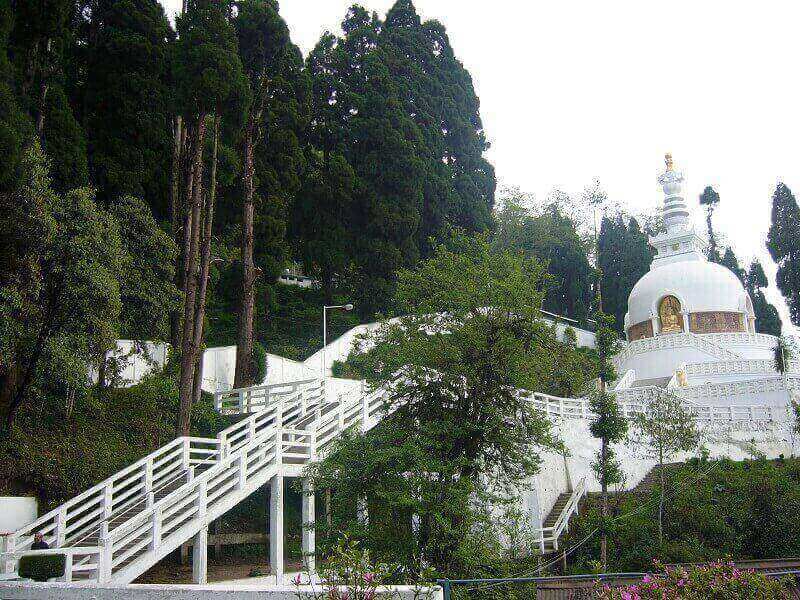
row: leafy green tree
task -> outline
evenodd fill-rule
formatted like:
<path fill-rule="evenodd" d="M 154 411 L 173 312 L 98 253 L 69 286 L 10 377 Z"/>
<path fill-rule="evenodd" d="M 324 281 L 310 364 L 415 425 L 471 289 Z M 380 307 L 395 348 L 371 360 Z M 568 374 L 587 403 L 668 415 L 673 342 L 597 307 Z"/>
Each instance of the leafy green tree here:
<path fill-rule="evenodd" d="M 85 51 L 81 58 L 86 72 L 85 83 L 81 90 L 92 180 L 98 191 L 98 199 L 108 205 L 127 195 L 144 198 L 159 219 L 169 218 L 168 179 L 172 145 L 171 120 L 173 107 L 170 86 L 170 43 L 174 35 L 161 5 L 155 0 L 101 0 L 94 3 L 86 28 L 92 33 L 87 35 Z"/>
<path fill-rule="evenodd" d="M 46 114 L 41 137 L 43 149 L 51 160 L 52 164 L 51 170 L 55 189 L 61 192 L 88 185 L 89 180 L 86 142 L 83 130 L 74 115 L 63 87 L 55 82 L 50 86 L 45 105 Z"/>
<path fill-rule="evenodd" d="M 178 267 L 184 296 L 183 316 L 180 334 L 181 361 L 179 385 L 181 400 L 176 429 L 180 435 L 188 435 L 192 403 L 199 392 L 199 370 L 211 254 L 211 240 L 216 193 L 216 182 L 220 127 L 223 108 L 240 105 L 246 100 L 248 92 L 238 53 L 236 33 L 229 20 L 229 5 L 208 0 L 193 0 L 177 20 L 178 36 L 175 53 L 175 71 L 176 95 L 185 131 L 185 145 L 181 152 L 184 167 L 181 205 L 177 211 L 180 215 L 177 236 L 181 250 L 181 259 Z M 204 177 L 206 133 L 210 121 L 212 125 L 212 144 L 211 173 L 207 183 Z"/>
<path fill-rule="evenodd" d="M 768 287 L 769 283 L 763 268 L 758 260 L 753 260 L 749 268 L 746 279 L 746 287 L 753 303 L 753 307 L 756 320 L 756 331 L 776 336 L 780 336 L 782 331 L 782 323 L 778 311 L 767 299 L 763 290 Z"/>
<path fill-rule="evenodd" d="M 71 26 L 80 4 L 66 0 L 22 0 L 14 3 L 14 19 L 9 38 L 9 52 L 13 59 L 16 75 L 16 86 L 21 106 L 30 115 L 43 148 L 50 159 L 54 187 L 62 192 L 88 183 L 85 136 L 81 127 L 75 117 L 68 93 L 65 69 L 75 50 Z"/>
<path fill-rule="evenodd" d="M 36 382 L 46 359 L 65 355 L 60 349 L 69 349 L 68 354 L 87 364 L 111 345 L 116 336 L 116 325 L 121 306 L 117 275 L 122 265 L 123 251 L 117 227 L 112 218 L 95 206 L 90 189 L 80 189 L 60 195 L 52 191 L 45 157 L 35 144 L 26 157 L 24 182 L 18 192 L 1 196 L 0 237 L 23 242 L 11 277 L 5 279 L 0 290 L 0 409 L 3 437 L 9 436 L 16 416 L 28 398 L 31 388 Z"/>
<path fill-rule="evenodd" d="M 719 263 L 721 259 L 718 248 L 718 243 L 713 226 L 713 214 L 720 201 L 720 196 L 711 186 L 707 186 L 699 198 L 700 205 L 705 207 L 706 213 L 707 231 L 709 244 L 707 257 L 710 261 Z"/>
<path fill-rule="evenodd" d="M 600 366 L 599 372 L 600 388 L 589 396 L 590 407 L 595 416 L 589 426 L 592 436 L 600 440 L 601 446 L 597 454 L 593 467 L 601 486 L 601 547 L 600 558 L 604 571 L 607 567 L 608 505 L 608 489 L 610 485 L 618 484 L 624 481 L 620 463 L 615 456 L 612 444 L 618 443 L 624 440 L 628 429 L 628 424 L 621 412 L 615 396 L 607 392 L 607 384 L 614 380 L 616 376 L 612 360 L 613 356 L 619 349 L 619 338 L 613 327 L 614 317 L 603 313 L 596 313 L 595 320 L 597 324 L 596 335 L 596 343 Z"/>
<path fill-rule="evenodd" d="M 664 467 L 666 461 L 680 452 L 687 452 L 696 448 L 699 442 L 699 435 L 694 415 L 677 396 L 667 392 L 660 392 L 655 394 L 646 402 L 642 412 L 632 418 L 632 434 L 636 440 L 647 444 L 649 454 L 657 460 L 660 483 L 659 494 L 658 527 L 659 542 L 663 542 L 664 536 L 663 520 L 667 473 Z"/>
<path fill-rule="evenodd" d="M 167 340 L 169 332 L 168 315 L 173 308 L 181 300 L 174 283 L 174 275 L 177 249 L 171 237 L 159 227 L 146 203 L 132 196 L 122 197 L 112 208 L 111 212 L 118 225 L 124 253 L 120 275 L 120 292 L 122 307 L 120 322 L 120 333 L 128 339 L 141 340 Z"/>
<path fill-rule="evenodd" d="M 649 246 L 648 239 L 635 218 L 626 219 L 620 214 L 613 218 L 605 216 L 601 222 L 598 240 L 598 267 L 602 273 L 601 284 L 604 311 L 614 317 L 614 326 L 618 332 L 623 332 L 625 315 L 627 311 L 628 299 L 634 285 L 648 272 L 654 253 L 653 249 Z"/>
<path fill-rule="evenodd" d="M 741 281 L 744 286 L 747 282 L 747 275 L 744 269 L 740 265 L 737 257 L 731 247 L 726 247 L 725 251 L 722 257 L 718 262 L 723 266 L 729 269 Z"/>
<path fill-rule="evenodd" d="M 800 229 L 800 209 L 794 196 L 789 188 L 784 183 L 779 183 L 773 195 L 772 218 L 767 240 L 767 247 L 773 259 L 779 265 L 776 278 L 778 287 L 786 299 L 792 322 L 796 325 L 800 325 L 800 237 L 798 233 Z"/>
<path fill-rule="evenodd" d="M 592 297 L 592 282 L 594 271 L 588 261 L 588 247 L 578 234 L 576 223 L 555 204 L 546 205 L 540 214 L 534 215 L 520 205 L 516 199 L 508 203 L 497 213 L 498 227 L 493 241 L 496 247 L 524 253 L 527 257 L 535 257 L 545 264 L 550 278 L 545 297 L 543 308 L 550 312 L 575 319 L 585 324 L 589 313 Z"/>
<path fill-rule="evenodd" d="M 34 135 L 33 124 L 26 115 L 16 95 L 14 85 L 14 72 L 8 57 L 8 39 L 12 24 L 12 12 L 10 3 L 1 3 L 0 8 L 0 151 L 4 159 L 0 162 L 0 193 L 9 192 L 17 183 L 26 144 Z M 11 258 L 11 254 L 0 254 L 0 261 Z M 0 273 L 2 273 L 2 265 L 0 265 Z"/>
<path fill-rule="evenodd" d="M 371 350 L 364 349 L 359 359 L 370 386 L 385 390 L 384 401 L 392 416 L 366 436 L 357 435 L 338 446 L 315 473 L 317 487 L 334 486 L 335 507 L 365 496 L 380 518 L 370 518 L 368 531 L 349 517 L 346 523 L 336 523 L 367 539 L 375 547 L 416 569 L 426 563 L 442 570 L 470 559 L 469 541 L 479 520 L 475 500 L 498 501 L 537 470 L 541 452 L 561 449 L 546 420 L 518 390 L 544 388 L 554 366 L 550 348 L 557 343 L 552 330 L 538 317 L 543 295 L 544 268 L 539 262 L 508 251 L 494 252 L 485 236 L 475 239 L 458 236 L 448 246 L 440 245 L 417 269 L 400 272 L 396 299 L 404 317 L 386 323 L 369 338 Z M 410 520 L 418 520 L 419 527 L 409 527 Z"/>
<path fill-rule="evenodd" d="M 490 226 L 496 184 L 493 168 L 482 155 L 488 148 L 479 111 L 479 103 L 470 75 L 455 55 L 444 26 L 436 21 L 422 22 L 411 0 L 397 0 L 386 16 L 379 42 L 392 77 L 397 83 L 406 112 L 415 122 L 421 133 L 421 142 L 417 148 L 424 165 L 423 211 L 417 240 L 424 256 L 429 250 L 430 239 L 439 237 L 446 226 L 456 226 L 469 231 L 483 231 Z"/>
<path fill-rule="evenodd" d="M 293 230 L 298 243 L 299 253 L 307 272 L 319 278 L 326 302 L 330 304 L 340 276 L 347 272 L 351 256 L 349 252 L 356 234 L 346 226 L 351 212 L 356 180 L 353 170 L 340 154 L 330 154 L 327 160 L 319 153 L 312 150 L 308 159 L 308 169 L 293 211 Z"/>
<path fill-rule="evenodd" d="M 237 342 L 237 357 L 235 385 L 239 387 L 253 382 L 254 367 L 251 363 L 257 274 L 263 275 L 267 285 L 274 284 L 283 265 L 286 247 L 285 238 L 289 209 L 301 185 L 300 176 L 305 159 L 299 137 L 308 117 L 309 91 L 300 50 L 291 42 L 288 27 L 279 14 L 275 0 L 243 0 L 237 4 L 238 11 L 234 20 L 239 51 L 249 88 L 246 116 L 242 134 L 242 177 L 243 197 L 241 217 L 241 243 L 242 285 Z"/>

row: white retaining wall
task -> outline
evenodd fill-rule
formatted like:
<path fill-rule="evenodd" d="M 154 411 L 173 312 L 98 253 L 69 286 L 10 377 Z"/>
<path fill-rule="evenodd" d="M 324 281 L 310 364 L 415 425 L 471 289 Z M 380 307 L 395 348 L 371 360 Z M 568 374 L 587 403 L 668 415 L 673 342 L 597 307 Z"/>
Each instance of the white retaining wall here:
<path fill-rule="evenodd" d="M 587 490 L 591 492 L 601 491 L 601 487 L 591 467 L 600 448 L 599 440 L 592 438 L 587 421 L 578 419 L 569 419 L 554 424 L 569 453 L 566 464 L 562 455 L 551 453 L 544 454 L 541 471 L 524 486 L 535 494 L 523 494 L 522 500 L 525 512 L 534 519 L 547 517 L 560 494 L 569 491 L 568 481 L 575 485 L 585 476 L 587 480 Z M 791 456 L 794 443 L 787 424 L 742 421 L 726 425 L 726 429 L 706 427 L 703 431 L 704 443 L 712 458 L 727 457 L 733 460 L 752 458 L 751 447 L 770 458 L 776 458 L 781 454 Z M 633 489 L 658 462 L 648 456 L 647 448 L 628 442 L 614 447 L 616 453 L 626 477 L 624 489 Z M 682 461 L 691 458 L 691 453 L 671 457 L 670 461 Z M 540 523 L 534 520 L 533 527 L 541 527 Z"/>
<path fill-rule="evenodd" d="M 8 532 L 12 532 L 36 520 L 38 516 L 38 500 L 34 497 L 0 497 L 0 533 Z"/>
<path fill-rule="evenodd" d="M 297 600 L 297 591 L 305 592 L 304 597 L 314 598 L 313 591 L 320 592 L 320 588 L 302 586 L 298 589 L 292 586 L 264 586 L 216 584 L 202 586 L 186 585 L 133 585 L 121 587 L 95 586 L 81 586 L 77 584 L 51 583 L 32 583 L 26 584 L 0 583 L 0 599 L 5 600 Z M 420 599 L 441 600 L 443 596 L 440 586 L 419 590 L 409 586 L 393 586 L 382 591 L 393 593 L 391 597 L 405 600 Z"/>

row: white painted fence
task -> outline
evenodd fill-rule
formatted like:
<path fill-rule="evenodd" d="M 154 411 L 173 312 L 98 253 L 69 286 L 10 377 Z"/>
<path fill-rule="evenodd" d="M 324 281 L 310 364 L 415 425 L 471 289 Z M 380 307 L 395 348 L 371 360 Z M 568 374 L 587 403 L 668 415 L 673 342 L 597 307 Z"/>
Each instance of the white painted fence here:
<path fill-rule="evenodd" d="M 692 333 L 681 333 L 679 334 L 662 335 L 637 340 L 627 343 L 623 349 L 613 359 L 614 363 L 618 368 L 633 356 L 654 351 L 690 347 L 699 349 L 713 357 L 722 360 L 734 360 L 742 358 L 739 354 L 726 348 L 724 344 L 728 343 L 728 339 L 733 339 L 742 344 L 750 340 L 764 343 L 762 337 L 771 338 L 773 347 L 777 338 L 760 334 L 708 334 L 700 335 Z"/>
<path fill-rule="evenodd" d="M 321 381 L 311 380 L 235 391 L 217 395 L 216 402 L 223 412 L 233 413 L 240 409 L 250 415 L 224 430 L 215 438 L 180 438 L 9 536 L 6 551 L 1 558 L 6 572 L 12 572 L 20 556 L 29 554 L 33 533 L 42 532 L 54 550 L 69 551 L 80 541 L 89 538 L 97 540 L 97 546 L 81 549 L 82 555 L 99 556 L 98 560 L 72 562 L 65 575 L 68 581 L 79 577 L 98 582 L 125 583 L 131 581 L 280 472 L 300 473 L 304 465 L 326 451 L 341 432 L 354 426 L 367 430 L 379 420 L 383 404 L 380 393 L 368 394 L 359 389 L 339 395 L 327 403 Z M 176 479 L 179 485 L 167 489 L 164 497 L 157 497 L 155 492 Z"/>

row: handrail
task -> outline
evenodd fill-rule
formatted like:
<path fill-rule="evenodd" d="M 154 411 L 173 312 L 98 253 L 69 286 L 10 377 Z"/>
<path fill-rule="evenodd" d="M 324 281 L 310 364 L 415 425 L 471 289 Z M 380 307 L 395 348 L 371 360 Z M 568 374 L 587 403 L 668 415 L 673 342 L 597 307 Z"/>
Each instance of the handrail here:
<path fill-rule="evenodd" d="M 583 477 L 571 494 L 553 526 L 536 528 L 535 532 L 538 533 L 540 551 L 544 554 L 546 545 L 546 542 L 552 542 L 554 551 L 558 549 L 558 540 L 563 532 L 568 526 L 568 522 L 572 515 L 578 513 L 580 500 L 587 494 L 587 482 L 586 477 Z M 545 538 L 546 532 L 550 534 Z"/>
<path fill-rule="evenodd" d="M 154 459 L 165 454 L 169 451 L 176 449 L 184 443 L 184 438 L 180 437 L 173 440 L 99 483 L 41 516 L 34 521 L 13 532 L 12 537 L 15 539 L 32 531 L 53 529 L 54 526 L 48 523 L 54 519 L 66 521 L 68 509 L 75 507 L 80 501 L 82 504 L 81 509 L 85 508 L 87 498 L 97 495 L 99 503 L 106 499 L 106 491 L 108 487 L 112 487 L 110 499 L 113 505 L 113 484 L 125 476 L 133 473 L 141 467 L 145 467 L 155 461 Z"/>

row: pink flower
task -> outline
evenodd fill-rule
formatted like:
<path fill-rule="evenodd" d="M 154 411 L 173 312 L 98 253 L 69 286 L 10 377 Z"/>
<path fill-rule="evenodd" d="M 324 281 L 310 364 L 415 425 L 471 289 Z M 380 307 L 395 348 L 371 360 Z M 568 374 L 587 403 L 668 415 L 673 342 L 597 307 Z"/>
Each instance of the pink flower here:
<path fill-rule="evenodd" d="M 650 574 L 645 574 L 642 581 L 644 582 L 642 583 L 651 583 L 653 580 Z"/>
<path fill-rule="evenodd" d="M 372 584 L 375 580 L 375 574 L 371 572 L 368 572 L 363 574 L 363 580 L 368 584 Z"/>
<path fill-rule="evenodd" d="M 301 583 L 301 575 L 298 573 L 292 580 L 294 584 L 295 585 L 299 586 Z"/>

